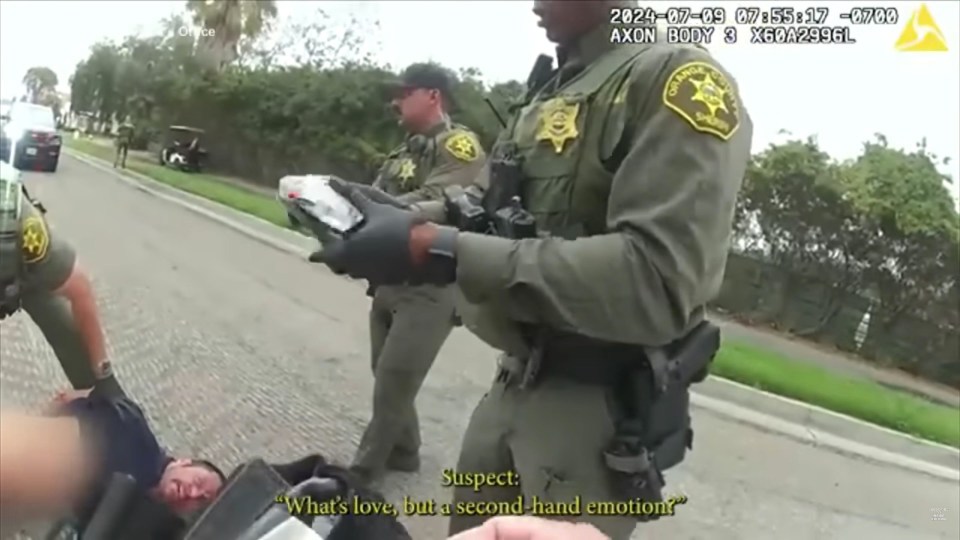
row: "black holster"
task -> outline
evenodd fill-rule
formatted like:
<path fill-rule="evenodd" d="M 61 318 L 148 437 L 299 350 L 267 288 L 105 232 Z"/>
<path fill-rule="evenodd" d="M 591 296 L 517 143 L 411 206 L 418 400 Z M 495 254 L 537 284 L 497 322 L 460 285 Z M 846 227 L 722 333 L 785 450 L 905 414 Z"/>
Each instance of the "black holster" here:
<path fill-rule="evenodd" d="M 605 463 L 612 474 L 614 484 L 619 496 L 626 500 L 662 501 L 665 482 L 663 472 L 683 461 L 687 450 L 692 449 L 693 436 L 689 408 L 690 399 L 689 386 L 705 379 L 720 342 L 720 333 L 718 327 L 704 321 L 685 337 L 665 347 L 645 348 L 646 361 L 641 369 L 634 370 L 616 390 L 623 409 L 623 418 L 618 424 L 616 434 L 604 454 Z M 642 515 L 637 518 L 641 521 L 657 519 L 659 515 Z"/>

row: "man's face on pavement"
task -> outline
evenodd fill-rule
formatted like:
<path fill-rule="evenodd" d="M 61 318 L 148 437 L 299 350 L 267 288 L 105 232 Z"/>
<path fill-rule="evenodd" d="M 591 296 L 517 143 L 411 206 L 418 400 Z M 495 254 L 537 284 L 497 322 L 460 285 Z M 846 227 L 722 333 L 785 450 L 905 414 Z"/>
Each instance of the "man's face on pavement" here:
<path fill-rule="evenodd" d="M 155 490 L 157 497 L 177 512 L 182 514 L 192 512 L 210 503 L 218 494 L 223 484 L 223 480 L 219 474 L 203 464 L 193 462 L 189 460 L 174 460 L 166 468 L 158 485 Z"/>
<path fill-rule="evenodd" d="M 392 106 L 399 116 L 399 121 L 402 126 L 409 131 L 414 132 L 424 128 L 431 113 L 438 105 L 441 98 L 439 92 L 433 89 L 406 87 L 401 87 L 396 93 L 392 101 Z"/>

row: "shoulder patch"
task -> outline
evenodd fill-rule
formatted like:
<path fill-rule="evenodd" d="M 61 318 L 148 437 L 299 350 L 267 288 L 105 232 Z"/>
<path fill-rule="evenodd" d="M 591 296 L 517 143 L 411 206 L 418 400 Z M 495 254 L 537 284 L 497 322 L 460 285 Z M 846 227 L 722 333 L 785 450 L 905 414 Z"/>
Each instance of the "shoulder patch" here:
<path fill-rule="evenodd" d="M 458 131 L 446 139 L 444 146 L 450 154 L 452 154 L 456 159 L 467 162 L 471 162 L 479 158 L 478 143 L 475 137 L 470 133 L 463 131 Z"/>
<path fill-rule="evenodd" d="M 47 255 L 50 243 L 49 233 L 45 221 L 40 216 L 30 216 L 24 220 L 22 228 L 22 251 L 24 258 L 24 262 L 28 264 L 35 263 L 44 259 Z"/>
<path fill-rule="evenodd" d="M 739 97 L 726 75 L 709 63 L 699 61 L 685 63 L 672 72 L 668 78 L 663 91 L 662 100 L 665 106 L 677 114 L 699 132 L 713 135 L 725 141 L 730 139 L 739 127 L 741 114 Z"/>

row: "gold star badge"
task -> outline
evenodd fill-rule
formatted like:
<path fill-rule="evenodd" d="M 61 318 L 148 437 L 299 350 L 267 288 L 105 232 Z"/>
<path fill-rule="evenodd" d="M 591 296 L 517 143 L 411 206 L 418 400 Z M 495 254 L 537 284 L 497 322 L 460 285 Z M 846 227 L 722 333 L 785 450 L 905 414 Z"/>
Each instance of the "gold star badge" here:
<path fill-rule="evenodd" d="M 696 87 L 696 92 L 691 98 L 692 100 L 704 103 L 709 110 L 711 116 L 715 116 L 719 110 L 729 112 L 723 100 L 728 91 L 719 87 L 713 80 L 709 74 L 706 74 L 702 80 L 697 80 L 691 79 L 690 82 Z"/>
<path fill-rule="evenodd" d="M 22 250 L 25 263 L 33 263 L 41 260 L 46 257 L 49 246 L 49 237 L 45 223 L 40 217 L 29 217 L 24 221 L 22 229 Z"/>
<path fill-rule="evenodd" d="M 575 140 L 579 135 L 576 121 L 579 111 L 579 103 L 568 103 L 562 98 L 558 97 L 546 102 L 541 109 L 538 121 L 539 127 L 536 135 L 537 141 L 549 141 L 553 146 L 555 151 L 558 155 L 563 152 L 567 140 Z"/>
<path fill-rule="evenodd" d="M 406 158 L 401 161 L 397 177 L 400 181 L 401 187 L 406 187 L 409 183 L 409 182 L 415 178 L 416 169 L 416 165 L 410 158 Z"/>

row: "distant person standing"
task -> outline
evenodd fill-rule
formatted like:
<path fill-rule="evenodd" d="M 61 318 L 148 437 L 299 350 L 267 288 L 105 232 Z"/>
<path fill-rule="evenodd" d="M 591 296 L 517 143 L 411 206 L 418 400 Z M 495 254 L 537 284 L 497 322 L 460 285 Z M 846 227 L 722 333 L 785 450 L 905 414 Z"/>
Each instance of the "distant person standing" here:
<path fill-rule="evenodd" d="M 115 169 L 119 164 L 121 168 L 126 168 L 126 161 L 130 144 L 132 140 L 134 126 L 128 123 L 123 123 L 118 129 L 118 133 L 116 139 L 116 151 L 115 160 L 113 165 Z"/>

